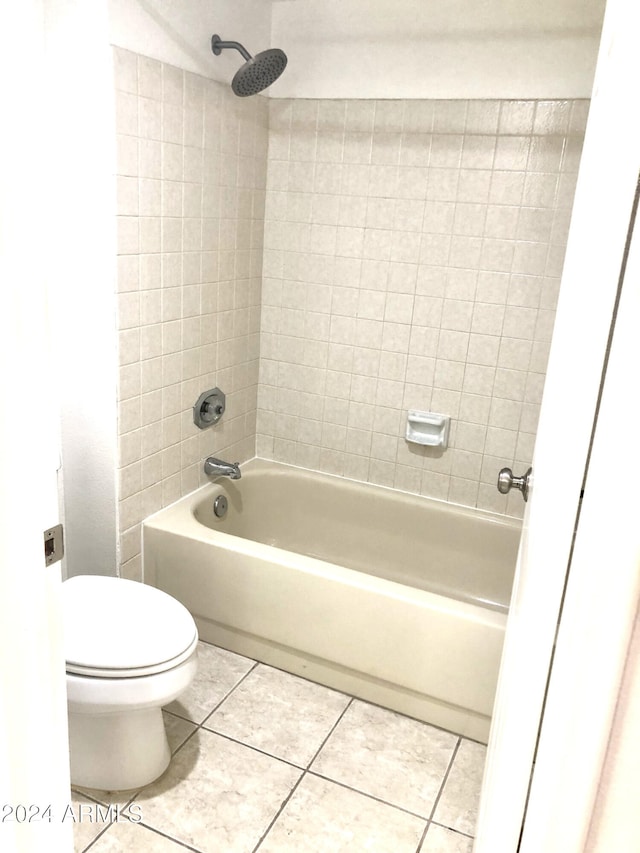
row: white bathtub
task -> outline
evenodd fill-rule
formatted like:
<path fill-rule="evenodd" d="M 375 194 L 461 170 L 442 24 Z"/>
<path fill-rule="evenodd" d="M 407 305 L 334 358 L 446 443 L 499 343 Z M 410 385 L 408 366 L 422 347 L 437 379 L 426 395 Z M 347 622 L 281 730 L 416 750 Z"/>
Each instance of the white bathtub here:
<path fill-rule="evenodd" d="M 145 581 L 175 596 L 192 611 L 204 640 L 472 738 L 487 741 L 520 531 L 519 522 L 391 490 L 255 459 L 242 467 L 242 480 L 219 479 L 146 520 L 143 529 Z M 214 498 L 222 493 L 228 498 L 228 514 L 219 520 L 213 513 Z"/>

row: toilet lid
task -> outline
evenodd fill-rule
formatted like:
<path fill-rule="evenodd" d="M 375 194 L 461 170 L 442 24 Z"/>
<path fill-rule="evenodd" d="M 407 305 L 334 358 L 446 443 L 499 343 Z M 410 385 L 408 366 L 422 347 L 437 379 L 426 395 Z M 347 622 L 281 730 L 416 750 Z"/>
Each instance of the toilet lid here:
<path fill-rule="evenodd" d="M 164 670 L 178 664 L 190 654 L 198 639 L 196 625 L 190 613 L 180 602 L 158 589 L 138 582 L 106 576 L 75 576 L 63 583 L 64 643 L 68 671 L 96 675 L 102 673 L 112 676 L 142 674 Z"/>

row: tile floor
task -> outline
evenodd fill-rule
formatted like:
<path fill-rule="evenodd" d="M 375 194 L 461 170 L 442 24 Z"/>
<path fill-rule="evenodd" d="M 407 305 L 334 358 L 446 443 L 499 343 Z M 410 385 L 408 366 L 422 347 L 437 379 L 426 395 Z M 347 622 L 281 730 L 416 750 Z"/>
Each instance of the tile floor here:
<path fill-rule="evenodd" d="M 165 709 L 168 735 L 174 755 L 169 769 L 157 782 L 137 792 L 113 793 L 77 789 L 72 794 L 76 851 L 174 853 L 187 850 L 218 853 L 294 853 L 470 853 L 485 754 L 482 745 L 201 642 L 198 677 L 184 695 Z"/>

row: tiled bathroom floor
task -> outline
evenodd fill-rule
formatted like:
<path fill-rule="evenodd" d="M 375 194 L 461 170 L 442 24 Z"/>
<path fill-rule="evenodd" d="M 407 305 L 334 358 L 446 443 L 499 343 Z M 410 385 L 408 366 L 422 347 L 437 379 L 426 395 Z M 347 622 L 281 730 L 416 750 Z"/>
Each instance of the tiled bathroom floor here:
<path fill-rule="evenodd" d="M 187 850 L 217 853 L 354 853 L 470 853 L 485 754 L 485 746 L 207 644 L 200 643 L 198 676 L 188 691 L 164 711 L 173 755 L 169 769 L 158 781 L 140 791 L 123 794 L 77 789 L 72 794 L 76 851 L 174 853 Z"/>

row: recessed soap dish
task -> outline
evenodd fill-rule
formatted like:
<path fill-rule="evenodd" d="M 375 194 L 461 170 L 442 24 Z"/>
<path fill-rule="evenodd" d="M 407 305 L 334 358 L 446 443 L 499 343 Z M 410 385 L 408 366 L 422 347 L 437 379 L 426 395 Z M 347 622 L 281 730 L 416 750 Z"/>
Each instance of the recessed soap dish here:
<path fill-rule="evenodd" d="M 407 423 L 405 436 L 407 441 L 425 446 L 436 447 L 446 449 L 448 445 L 450 422 L 450 417 L 443 414 L 413 410 L 408 410 Z"/>

